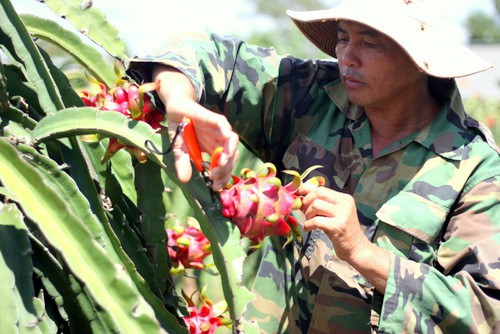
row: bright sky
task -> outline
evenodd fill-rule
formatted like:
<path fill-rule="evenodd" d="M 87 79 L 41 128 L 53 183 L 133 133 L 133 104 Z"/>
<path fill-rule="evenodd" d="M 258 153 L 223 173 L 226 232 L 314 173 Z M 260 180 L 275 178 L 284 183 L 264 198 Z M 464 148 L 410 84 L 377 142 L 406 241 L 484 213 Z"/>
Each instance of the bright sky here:
<path fill-rule="evenodd" d="M 132 52 L 142 52 L 151 48 L 161 39 L 161 34 L 174 34 L 179 32 L 209 28 L 215 32 L 222 34 L 235 34 L 244 39 L 248 31 L 255 26 L 262 23 L 251 16 L 250 4 L 251 0 L 146 0 L 139 1 L 135 0 L 93 0 L 94 5 L 102 9 L 112 24 L 120 31 L 120 35 L 127 44 Z M 441 0 L 447 11 L 447 17 L 459 36 L 465 40 L 463 28 L 463 23 L 465 19 L 472 11 L 481 10 L 489 14 L 494 13 L 493 0 Z M 40 13 L 48 12 L 45 5 L 34 0 L 11 0 L 19 12 Z"/>

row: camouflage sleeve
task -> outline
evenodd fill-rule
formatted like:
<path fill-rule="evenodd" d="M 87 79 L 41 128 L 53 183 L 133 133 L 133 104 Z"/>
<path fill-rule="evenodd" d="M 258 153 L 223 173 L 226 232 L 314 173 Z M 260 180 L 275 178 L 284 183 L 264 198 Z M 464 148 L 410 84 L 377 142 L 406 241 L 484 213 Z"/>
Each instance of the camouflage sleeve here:
<path fill-rule="evenodd" d="M 271 48 L 264 48 L 247 44 L 236 38 L 224 37 L 211 33 L 195 35 L 184 35 L 161 46 L 156 53 L 143 57 L 137 57 L 131 60 L 127 72 L 135 79 L 140 81 L 151 80 L 151 72 L 154 65 L 159 63 L 174 67 L 184 73 L 192 81 L 198 101 L 207 108 L 225 115 L 244 143 L 251 146 L 252 151 L 262 157 L 273 125 L 263 119 L 268 116 L 273 106 L 277 88 L 277 81 L 281 57 Z"/>
<path fill-rule="evenodd" d="M 385 333 L 417 332 L 422 333 L 498 333 L 500 328 L 500 179 L 498 174 L 473 186 L 470 190 L 466 189 L 456 207 L 443 237 L 443 241 L 438 250 L 436 264 L 432 266 L 393 256 L 380 318 L 379 329 Z"/>
<path fill-rule="evenodd" d="M 282 158 L 293 137 L 298 130 L 307 134 L 316 123 L 323 124 L 322 119 L 325 108 L 333 108 L 325 86 L 339 78 L 336 63 L 329 61 L 300 60 L 292 57 L 278 55 L 273 48 L 265 48 L 248 44 L 236 38 L 224 37 L 211 33 L 192 36 L 182 36 L 161 46 L 156 53 L 148 56 L 131 59 L 127 73 L 137 81 L 150 81 L 153 66 L 159 63 L 174 67 L 183 72 L 192 82 L 199 102 L 207 108 L 225 115 L 244 144 L 261 159 L 282 167 Z"/>

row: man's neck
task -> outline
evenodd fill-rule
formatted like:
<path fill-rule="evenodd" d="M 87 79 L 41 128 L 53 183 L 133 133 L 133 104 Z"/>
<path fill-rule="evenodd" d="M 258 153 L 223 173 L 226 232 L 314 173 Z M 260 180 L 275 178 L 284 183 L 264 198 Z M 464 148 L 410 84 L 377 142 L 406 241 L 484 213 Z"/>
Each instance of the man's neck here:
<path fill-rule="evenodd" d="M 405 137 L 410 134 L 421 130 L 431 123 L 435 116 L 441 109 L 440 104 L 428 93 L 421 96 L 405 100 L 406 103 L 395 103 L 382 109 L 380 108 L 365 108 L 365 111 L 370 121 L 372 141 L 372 154 L 376 158 L 383 149 L 392 143 Z"/>

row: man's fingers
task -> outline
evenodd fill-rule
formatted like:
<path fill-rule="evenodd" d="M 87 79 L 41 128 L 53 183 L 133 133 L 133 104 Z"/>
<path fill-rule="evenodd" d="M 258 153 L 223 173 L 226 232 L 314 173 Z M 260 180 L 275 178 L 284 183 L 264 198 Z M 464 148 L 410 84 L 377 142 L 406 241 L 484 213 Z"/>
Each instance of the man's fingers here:
<path fill-rule="evenodd" d="M 190 156 L 185 151 L 174 148 L 173 153 L 174 151 L 175 161 L 175 167 L 177 174 L 178 177 L 181 182 L 185 183 L 189 181 L 192 175 L 192 168 Z"/>
<path fill-rule="evenodd" d="M 224 142 L 223 147 L 224 149 L 219 162 L 220 165 L 225 166 L 232 163 L 233 166 L 237 159 L 236 155 L 237 153 L 237 148 L 239 141 L 239 137 L 233 132 L 231 132 L 228 137 L 228 139 Z"/>
<path fill-rule="evenodd" d="M 312 183 L 304 182 L 303 182 L 300 186 L 297 192 L 298 195 L 300 195 L 304 196 L 315 190 L 315 189 L 319 187 L 318 185 Z"/>
<path fill-rule="evenodd" d="M 330 202 L 319 199 L 314 200 L 316 201 L 311 202 L 303 212 L 305 213 L 307 219 L 313 218 L 317 216 L 331 217 L 335 217 L 339 208 L 334 204 Z"/>
<path fill-rule="evenodd" d="M 184 142 L 184 139 L 181 132 L 176 138 L 175 134 L 178 129 L 178 125 L 173 122 L 169 122 L 169 129 L 168 133 L 172 144 L 172 150 L 174 155 L 175 165 L 177 176 L 181 182 L 185 183 L 189 181 L 192 175 L 191 159 Z M 173 140 L 175 136 L 175 141 Z"/>
<path fill-rule="evenodd" d="M 309 219 L 304 222 L 304 227 L 303 227 L 305 232 L 309 232 L 315 229 L 320 229 L 324 231 L 327 231 L 332 228 L 332 221 L 331 217 L 320 216 L 316 216 L 314 217 Z"/>
<path fill-rule="evenodd" d="M 213 181 L 213 189 L 216 191 L 223 189 L 230 181 L 233 169 L 235 164 L 239 157 L 239 151 L 237 150 L 227 162 L 225 165 L 220 165 L 213 169 L 210 176 Z"/>

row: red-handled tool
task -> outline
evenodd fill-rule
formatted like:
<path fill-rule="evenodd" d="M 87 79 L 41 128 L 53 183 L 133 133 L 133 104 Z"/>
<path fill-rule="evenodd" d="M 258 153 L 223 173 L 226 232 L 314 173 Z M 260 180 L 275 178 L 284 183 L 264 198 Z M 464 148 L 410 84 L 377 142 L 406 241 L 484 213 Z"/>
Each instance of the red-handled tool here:
<path fill-rule="evenodd" d="M 212 154 L 210 163 L 203 160 L 203 157 L 197 140 L 193 121 L 189 117 L 185 116 L 183 119 L 181 124 L 185 143 L 187 147 L 190 157 L 196 168 L 202 175 L 206 184 L 210 191 L 212 196 L 212 201 L 215 207 L 220 208 L 220 200 L 217 193 L 212 189 L 213 183 L 209 176 L 209 171 L 218 165 L 219 163 L 220 156 L 223 150 L 223 147 L 217 147 Z"/>
<path fill-rule="evenodd" d="M 186 115 L 178 125 L 175 134 L 169 147 L 165 152 L 161 152 L 150 139 L 145 142 L 145 146 L 152 152 L 162 155 L 169 154 L 172 150 L 175 142 L 180 134 L 182 134 L 190 156 L 198 172 L 202 174 L 204 180 L 207 187 L 210 190 L 213 204 L 216 209 L 220 209 L 221 205 L 220 201 L 219 194 L 212 189 L 213 183 L 209 176 L 209 172 L 219 164 L 220 157 L 223 151 L 223 147 L 217 147 L 213 152 L 211 158 L 211 162 L 204 161 L 203 156 L 196 137 L 193 121 L 188 117 Z"/>
<path fill-rule="evenodd" d="M 185 116 L 182 121 L 184 141 L 187 147 L 189 155 L 195 166 L 198 172 L 203 172 L 205 169 L 203 165 L 203 160 L 201 151 L 197 141 L 192 120 L 189 117 Z"/>

